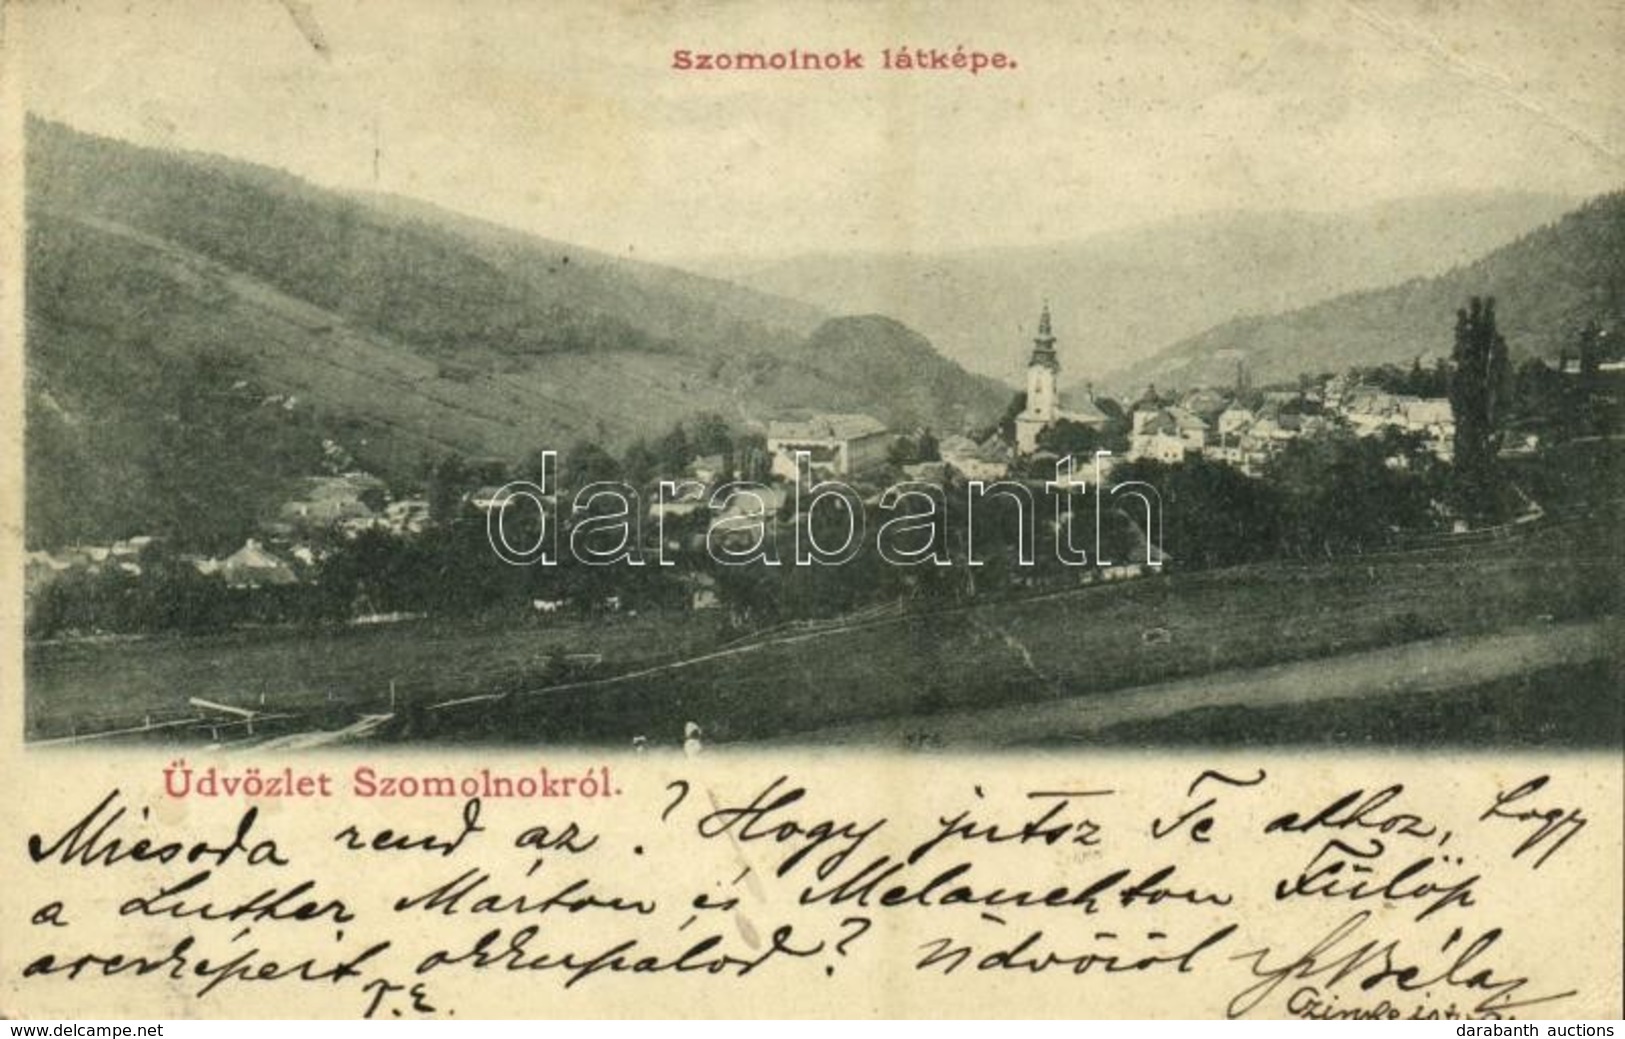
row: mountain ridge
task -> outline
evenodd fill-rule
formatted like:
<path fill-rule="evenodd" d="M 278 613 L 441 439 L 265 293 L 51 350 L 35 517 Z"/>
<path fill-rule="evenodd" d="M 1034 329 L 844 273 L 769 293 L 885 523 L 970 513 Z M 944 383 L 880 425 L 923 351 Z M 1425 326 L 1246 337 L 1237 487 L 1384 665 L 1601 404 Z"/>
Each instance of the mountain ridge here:
<path fill-rule="evenodd" d="M 1018 385 L 1040 305 L 1049 300 L 1068 381 L 1101 381 L 1166 347 L 1240 315 L 1275 313 L 1358 289 L 1378 288 L 1469 261 L 1573 208 L 1572 198 L 1532 193 L 1469 192 L 1395 200 L 1345 212 L 1231 211 L 1182 217 L 1086 236 L 1076 241 L 916 254 L 885 252 L 822 253 L 765 263 L 713 258 L 702 267 L 766 292 L 797 298 L 837 313 L 887 312 L 925 335 L 945 354 L 972 371 Z"/>
<path fill-rule="evenodd" d="M 1175 343 L 1110 379 L 1112 389 L 1135 393 L 1149 383 L 1172 390 L 1198 384 L 1229 384 L 1242 362 L 1254 384 L 1358 366 L 1426 362 L 1450 354 L 1456 310 L 1471 296 L 1496 297 L 1498 325 L 1513 358 L 1555 358 L 1565 349 L 1573 349 L 1579 328 L 1593 321 L 1617 334 L 1625 325 L 1625 194 L 1624 190 L 1588 200 L 1565 215 L 1475 259 L 1434 276 L 1413 278 L 1392 286 L 1345 294 L 1281 313 L 1238 317 Z"/>
<path fill-rule="evenodd" d="M 25 156 L 27 185 L 28 532 L 31 543 L 124 536 L 186 525 L 185 513 L 218 510 L 211 541 L 244 527 L 291 478 L 319 463 L 322 440 L 335 439 L 365 467 L 409 485 L 444 453 L 517 460 L 537 450 L 590 441 L 614 449 L 710 411 L 748 429 L 791 407 L 868 412 L 893 426 L 980 424 L 997 415 L 1008 395 L 903 335 L 875 333 L 868 353 L 849 354 L 838 371 L 807 344 L 830 317 L 809 306 L 683 272 L 585 250 L 418 205 L 410 218 L 389 212 L 400 204 L 360 201 L 270 168 L 143 148 L 30 118 Z M 905 369 L 926 391 L 895 384 Z"/>

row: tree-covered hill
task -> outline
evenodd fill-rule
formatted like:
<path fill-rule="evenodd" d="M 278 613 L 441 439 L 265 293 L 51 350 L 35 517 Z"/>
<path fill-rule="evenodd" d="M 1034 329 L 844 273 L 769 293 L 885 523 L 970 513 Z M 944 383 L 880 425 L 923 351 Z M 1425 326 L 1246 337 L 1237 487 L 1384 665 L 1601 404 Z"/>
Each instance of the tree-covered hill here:
<path fill-rule="evenodd" d="M 447 454 L 515 459 L 586 439 L 615 447 L 708 411 L 746 428 L 791 408 L 866 411 L 893 425 L 975 423 L 996 415 L 1006 395 L 940 357 L 917 337 L 877 340 L 834 363 L 808 342 L 827 316 L 808 306 L 676 270 L 592 252 L 408 202 L 328 191 L 281 172 L 215 157 L 147 149 L 31 119 L 27 129 L 28 540 L 36 546 L 158 532 L 211 543 L 242 535 L 245 524 L 319 462 L 322 440 L 336 440 L 366 468 L 408 482 Z"/>
<path fill-rule="evenodd" d="M 1287 313 L 1233 320 L 1180 342 L 1112 379 L 1114 387 L 1133 392 L 1153 382 L 1159 389 L 1232 382 L 1241 361 L 1255 384 L 1293 379 L 1296 375 L 1391 363 L 1407 365 L 1420 356 L 1424 362 L 1450 354 L 1456 310 L 1472 296 L 1494 296 L 1499 326 L 1514 360 L 1533 356 L 1553 358 L 1566 348 L 1573 352 L 1579 330 L 1592 321 L 1617 336 L 1625 331 L 1625 192 L 1596 198 L 1557 221 L 1529 233 L 1475 261 L 1436 277 L 1414 279 L 1382 290 L 1349 294 Z"/>

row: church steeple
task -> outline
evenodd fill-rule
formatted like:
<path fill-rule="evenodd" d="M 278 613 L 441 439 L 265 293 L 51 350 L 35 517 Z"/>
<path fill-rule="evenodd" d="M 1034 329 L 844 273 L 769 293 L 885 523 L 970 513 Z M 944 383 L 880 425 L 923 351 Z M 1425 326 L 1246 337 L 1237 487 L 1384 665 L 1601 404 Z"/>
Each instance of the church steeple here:
<path fill-rule="evenodd" d="M 1037 434 L 1059 418 L 1059 401 L 1056 384 L 1059 369 L 1049 307 L 1046 301 L 1041 312 L 1037 334 L 1027 370 L 1026 389 L 1026 406 L 1017 423 L 1018 447 L 1023 453 L 1030 453 L 1036 449 Z"/>
<path fill-rule="evenodd" d="M 1059 370 L 1059 361 L 1054 349 L 1056 340 L 1052 332 L 1050 309 L 1046 299 L 1043 305 L 1039 321 L 1038 333 L 1034 340 L 1034 348 L 1029 361 L 1029 367 L 1040 366 L 1046 367 L 1053 372 Z"/>

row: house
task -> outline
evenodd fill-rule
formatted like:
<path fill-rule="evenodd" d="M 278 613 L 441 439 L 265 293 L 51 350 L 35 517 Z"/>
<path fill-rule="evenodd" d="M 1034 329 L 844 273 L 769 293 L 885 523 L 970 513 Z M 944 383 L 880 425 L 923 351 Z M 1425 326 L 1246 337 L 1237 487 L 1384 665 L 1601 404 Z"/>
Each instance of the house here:
<path fill-rule="evenodd" d="M 364 533 L 374 530 L 388 530 L 387 524 L 377 516 L 370 516 L 356 517 L 343 520 L 338 523 L 338 529 L 347 540 L 354 540 Z"/>
<path fill-rule="evenodd" d="M 1408 398 L 1402 402 L 1402 415 L 1407 428 L 1417 431 L 1424 431 L 1434 427 L 1454 426 L 1454 413 L 1449 400 L 1444 398 Z"/>
<path fill-rule="evenodd" d="M 846 476 L 866 471 L 885 464 L 893 439 L 884 424 L 866 414 L 819 414 L 805 420 L 778 420 L 769 424 L 767 447 L 772 459 L 771 472 L 791 482 L 798 478 L 797 455 L 804 452 L 809 458 L 811 471 L 820 476 Z"/>
<path fill-rule="evenodd" d="M 222 566 L 221 560 L 211 557 L 191 553 L 180 555 L 179 560 L 192 567 L 201 576 L 212 576 L 220 574 Z"/>
<path fill-rule="evenodd" d="M 1211 423 L 1231 406 L 1230 398 L 1220 391 L 1210 388 L 1198 388 L 1186 394 L 1180 404 L 1184 410 Z"/>
<path fill-rule="evenodd" d="M 1234 467 L 1251 476 L 1259 475 L 1274 449 L 1291 434 L 1281 427 L 1277 419 L 1277 409 L 1264 409 L 1262 413 L 1232 404 L 1224 409 L 1215 419 L 1216 437 L 1210 440 L 1202 450 L 1204 457 Z"/>
<path fill-rule="evenodd" d="M 279 519 L 285 524 L 296 527 L 323 528 L 353 520 L 370 519 L 374 516 L 374 505 L 381 505 L 387 491 L 382 480 L 363 472 L 351 472 L 340 475 L 311 477 L 304 479 L 300 497 L 284 502 L 279 511 Z"/>
<path fill-rule="evenodd" d="M 1218 414 L 1216 421 L 1216 428 L 1221 442 L 1245 431 L 1257 417 L 1253 410 L 1236 405 L 1231 405 Z"/>
<path fill-rule="evenodd" d="M 731 474 L 727 469 L 725 456 L 719 453 L 694 457 L 687 466 L 687 476 L 709 486 L 730 478 Z"/>
<path fill-rule="evenodd" d="M 249 538 L 241 549 L 220 561 L 218 572 L 222 575 L 229 586 L 237 588 L 254 588 L 297 584 L 297 577 L 290 565 L 264 549 L 256 539 Z"/>
<path fill-rule="evenodd" d="M 61 576 L 74 568 L 70 561 L 58 558 L 47 551 L 35 550 L 27 553 L 24 570 L 24 587 L 25 599 L 31 606 L 37 595 Z"/>
<path fill-rule="evenodd" d="M 714 515 L 713 523 L 740 517 L 763 515 L 768 523 L 773 523 L 790 498 L 789 490 L 781 486 L 749 485 L 728 496 Z"/>
<path fill-rule="evenodd" d="M 512 497 L 502 486 L 492 485 L 484 485 L 464 495 L 464 501 L 475 509 L 485 512 L 506 507 Z"/>
<path fill-rule="evenodd" d="M 110 554 L 114 557 L 124 559 L 138 558 L 158 544 L 158 539 L 149 535 L 139 535 L 116 541 L 109 547 Z"/>
<path fill-rule="evenodd" d="M 430 503 L 424 498 L 407 498 L 389 503 L 384 509 L 384 523 L 393 532 L 400 535 L 417 534 L 422 533 L 430 523 Z"/>
<path fill-rule="evenodd" d="M 1436 457 L 1447 461 L 1454 452 L 1455 427 L 1454 412 L 1447 398 L 1411 398 L 1403 402 L 1401 410 L 1401 420 L 1402 428 L 1426 437 L 1430 448 Z"/>
<path fill-rule="evenodd" d="M 944 438 L 939 444 L 939 455 L 947 468 L 967 480 L 995 481 L 1003 478 L 1007 475 L 1009 467 L 1006 448 L 994 438 L 990 438 L 990 443 L 978 444 L 967 437 L 955 435 Z"/>
<path fill-rule="evenodd" d="M 1271 448 L 1276 445 L 1296 438 L 1300 429 L 1300 417 L 1292 414 L 1283 414 L 1272 409 L 1268 409 L 1252 423 L 1247 432 L 1253 440 Z"/>
<path fill-rule="evenodd" d="M 1346 391 L 1342 398 L 1341 413 L 1355 434 L 1362 437 L 1374 435 L 1387 425 L 1397 424 L 1400 411 L 1400 402 L 1396 396 L 1379 388 L 1366 385 L 1358 385 Z"/>
<path fill-rule="evenodd" d="M 38 571 L 42 573 L 60 573 L 72 569 L 73 564 L 70 560 L 58 558 L 48 551 L 44 550 L 34 550 L 27 553 L 25 559 L 25 568 L 30 571 Z"/>
<path fill-rule="evenodd" d="M 946 482 L 948 474 L 948 464 L 943 461 L 932 461 L 912 464 L 903 466 L 903 475 L 910 481 L 940 485 Z"/>
<path fill-rule="evenodd" d="M 679 519 L 686 518 L 706 508 L 707 496 L 705 488 L 699 485 L 699 476 L 691 479 L 676 481 L 674 490 L 668 492 L 663 490 L 649 506 L 649 516 L 658 522 L 668 519 Z"/>
<path fill-rule="evenodd" d="M 1129 451 L 1127 457 L 1130 461 L 1151 460 L 1169 464 L 1176 464 L 1183 461 L 1187 448 L 1185 442 L 1176 435 L 1158 430 L 1132 436 Z"/>
<path fill-rule="evenodd" d="M 1205 446 L 1210 428 L 1208 421 L 1186 408 L 1175 406 L 1165 410 L 1173 418 L 1178 435 L 1187 445 L 1187 449 L 1198 451 Z"/>
<path fill-rule="evenodd" d="M 720 608 L 722 604 L 717 580 L 713 575 L 701 572 L 690 572 L 682 576 L 685 589 L 688 609 L 696 611 Z"/>
<path fill-rule="evenodd" d="M 1200 453 L 1206 445 L 1209 428 L 1207 422 L 1188 410 L 1175 406 L 1137 410 L 1133 413 L 1128 460 L 1150 459 L 1168 463 L 1178 463 L 1188 453 Z"/>

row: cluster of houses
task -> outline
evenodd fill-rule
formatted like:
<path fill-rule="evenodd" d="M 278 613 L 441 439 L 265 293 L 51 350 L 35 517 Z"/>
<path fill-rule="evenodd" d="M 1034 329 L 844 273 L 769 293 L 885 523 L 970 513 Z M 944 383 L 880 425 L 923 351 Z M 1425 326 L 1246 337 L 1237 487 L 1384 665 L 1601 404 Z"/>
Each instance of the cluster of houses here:
<path fill-rule="evenodd" d="M 1250 475 L 1260 475 L 1265 464 L 1290 441 L 1343 427 L 1364 438 L 1391 429 L 1419 435 L 1438 458 L 1449 459 L 1454 445 L 1454 420 L 1449 400 L 1397 394 L 1338 375 L 1321 385 L 1291 390 L 1231 391 L 1202 387 L 1174 397 L 1159 396 L 1152 387 L 1128 412 L 1126 461 L 1146 459 L 1173 464 L 1197 455 L 1232 466 Z M 1018 461 L 1042 455 L 1038 441 L 1045 430 L 1065 421 L 1100 430 L 1112 421 L 1089 389 L 1071 394 L 1057 388 L 1060 366 L 1048 305 L 1042 310 L 1027 373 L 1026 407 L 1016 418 L 1013 438 L 995 433 L 978 441 L 962 434 L 944 436 L 938 444 L 938 460 L 903 467 L 907 478 L 939 483 L 950 476 L 984 482 L 1007 478 Z M 821 414 L 770 423 L 766 440 L 772 474 L 792 484 L 798 477 L 798 456 L 805 454 L 813 477 L 853 477 L 885 466 L 896 435 L 877 419 L 864 414 Z M 695 487 L 676 500 L 656 506 L 667 515 L 689 515 L 703 506 L 704 495 Z M 723 479 L 718 458 L 698 459 L 686 475 L 708 485 Z M 1104 459 L 1106 471 L 1118 458 Z"/>
<path fill-rule="evenodd" d="M 293 539 L 318 531 L 338 531 L 341 535 L 352 539 L 368 530 L 379 530 L 400 535 L 420 534 L 429 523 L 429 502 L 421 497 L 392 500 L 384 480 L 363 471 L 354 470 L 336 475 L 308 477 L 304 480 L 301 495 L 282 504 L 276 520 L 266 525 L 267 531 L 278 538 Z"/>
<path fill-rule="evenodd" d="M 321 546 L 335 534 L 350 540 L 371 529 L 406 536 L 422 533 L 430 522 L 428 501 L 420 498 L 391 499 L 383 480 L 356 469 L 339 474 L 304 478 L 299 495 L 281 505 L 275 518 L 263 524 L 258 537 L 250 537 L 234 552 L 221 556 L 187 552 L 164 556 L 175 564 L 190 567 L 201 576 L 217 577 L 232 589 L 272 588 L 300 583 L 321 562 L 328 550 Z M 67 575 L 96 576 L 115 573 L 138 579 L 151 568 L 164 547 L 162 538 L 142 534 L 105 545 L 77 545 L 51 550 L 31 550 L 25 558 L 25 589 L 28 597 Z"/>
<path fill-rule="evenodd" d="M 1125 459 L 1175 464 L 1195 455 L 1233 466 L 1249 475 L 1260 475 L 1266 463 L 1290 441 L 1343 427 L 1364 438 L 1391 429 L 1419 435 L 1440 460 L 1451 457 L 1456 432 L 1449 400 L 1397 394 L 1338 375 L 1321 385 L 1294 390 L 1249 391 L 1240 386 L 1233 392 L 1201 387 L 1172 398 L 1159 396 L 1153 386 L 1129 411 Z M 947 466 L 967 479 L 992 480 L 1005 476 L 1013 459 L 1040 455 L 1039 441 L 1044 431 L 1064 422 L 1101 430 L 1112 420 L 1096 402 L 1091 389 L 1069 395 L 1058 387 L 1060 363 L 1047 304 L 1042 312 L 1027 369 L 1025 409 L 1016 417 L 1013 443 L 996 436 L 978 444 L 962 436 L 943 439 L 940 454 Z M 1115 458 L 1099 462 L 1108 472 Z"/>
<path fill-rule="evenodd" d="M 25 598 L 30 600 L 48 585 L 65 576 L 88 576 L 117 575 L 138 579 L 153 569 L 164 546 L 161 538 L 144 535 L 116 541 L 108 545 L 78 545 L 52 550 L 33 550 L 25 556 Z M 195 553 L 182 553 L 172 557 L 175 564 L 190 567 L 200 575 L 220 578 L 229 588 L 244 589 L 282 586 L 299 582 L 301 570 L 316 564 L 318 556 L 307 546 L 295 546 L 286 558 L 270 551 L 257 538 L 248 538 L 239 550 L 219 558 Z"/>
<path fill-rule="evenodd" d="M 1334 407 L 1358 436 L 1369 436 L 1389 428 L 1422 435 L 1435 455 L 1442 460 L 1450 458 L 1454 444 L 1455 424 L 1450 402 L 1444 398 L 1424 398 L 1390 393 L 1374 387 L 1355 385 L 1336 395 Z"/>
<path fill-rule="evenodd" d="M 117 540 L 109 545 L 79 545 L 53 551 L 37 550 L 28 552 L 25 557 L 25 576 L 27 586 L 31 589 L 57 575 L 74 571 L 96 573 L 111 571 L 139 577 L 143 572 L 143 559 L 157 541 L 149 535 Z"/>
<path fill-rule="evenodd" d="M 1338 386 L 1335 379 L 1324 389 L 1265 392 L 1250 406 L 1211 389 L 1198 389 L 1182 397 L 1178 404 L 1138 406 L 1133 411 L 1127 458 L 1177 463 L 1194 454 L 1235 467 L 1249 475 L 1258 476 L 1266 463 L 1290 441 L 1344 427 L 1361 437 L 1373 436 L 1389 429 L 1420 435 L 1435 456 L 1448 461 L 1453 449 L 1455 429 L 1449 400 L 1406 396 L 1363 385 Z"/>

